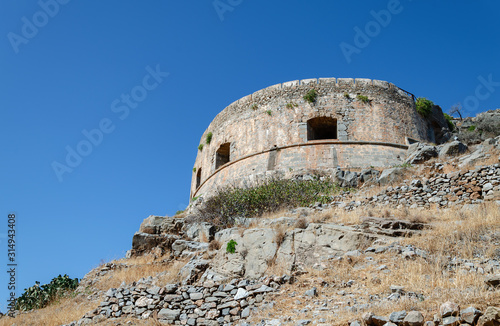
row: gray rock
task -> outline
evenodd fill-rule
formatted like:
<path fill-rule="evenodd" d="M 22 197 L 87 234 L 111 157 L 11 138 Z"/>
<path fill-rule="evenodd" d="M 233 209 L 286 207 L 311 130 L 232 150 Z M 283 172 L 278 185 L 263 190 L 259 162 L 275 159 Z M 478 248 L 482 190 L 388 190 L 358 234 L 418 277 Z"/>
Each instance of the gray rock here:
<path fill-rule="evenodd" d="M 405 169 L 403 168 L 390 168 L 383 170 L 383 171 L 377 181 L 378 184 L 382 185 L 386 185 L 394 182 L 401 178 L 404 173 Z"/>
<path fill-rule="evenodd" d="M 317 289 L 318 288 L 314 287 L 311 289 L 306 291 L 305 294 L 306 296 L 315 297 L 317 296 Z"/>
<path fill-rule="evenodd" d="M 430 159 L 438 156 L 437 148 L 434 146 L 424 145 L 420 145 L 405 161 L 405 163 L 414 164 L 419 164 L 427 161 Z"/>
<path fill-rule="evenodd" d="M 158 318 L 161 319 L 169 320 L 170 321 L 174 321 L 178 319 L 181 313 L 181 310 L 179 309 L 170 309 L 162 308 L 158 314 Z"/>
<path fill-rule="evenodd" d="M 500 308 L 491 306 L 486 309 L 486 310 L 483 316 L 481 316 L 478 320 L 478 326 L 496 326 L 500 325 Z"/>
<path fill-rule="evenodd" d="M 406 311 L 397 311 L 399 312 L 394 312 L 390 314 L 389 319 L 392 322 L 398 324 L 403 322 L 405 317 L 406 317 L 407 313 Z"/>
<path fill-rule="evenodd" d="M 450 301 L 447 301 L 441 305 L 439 311 L 442 318 L 450 316 L 458 316 L 460 311 L 460 306 Z"/>
<path fill-rule="evenodd" d="M 452 142 L 444 144 L 439 152 L 439 156 L 441 157 L 450 156 L 456 156 L 466 152 L 467 150 L 467 146 L 459 141 L 452 141 Z"/>
<path fill-rule="evenodd" d="M 460 320 L 458 317 L 454 316 L 449 316 L 444 318 L 443 317 L 441 324 L 443 326 L 455 326 L 459 324 Z"/>
<path fill-rule="evenodd" d="M 489 276 L 485 279 L 485 283 L 489 286 L 493 287 L 497 287 L 500 286 L 500 274 L 496 274 L 496 275 Z"/>
<path fill-rule="evenodd" d="M 461 320 L 471 325 L 475 324 L 479 318 L 482 314 L 481 311 L 478 310 L 474 307 L 468 307 L 460 312 Z"/>
<path fill-rule="evenodd" d="M 406 316 L 403 321 L 403 324 L 406 326 L 422 326 L 424 323 L 424 316 L 418 311 L 410 311 Z"/>

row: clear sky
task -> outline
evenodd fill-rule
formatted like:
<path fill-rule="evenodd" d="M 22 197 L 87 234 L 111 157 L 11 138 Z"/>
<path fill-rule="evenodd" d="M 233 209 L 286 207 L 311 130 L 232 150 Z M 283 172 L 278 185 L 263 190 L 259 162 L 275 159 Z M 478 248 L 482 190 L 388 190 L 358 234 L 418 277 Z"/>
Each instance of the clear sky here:
<path fill-rule="evenodd" d="M 341 1 L 337 0 L 287 1 L 239 0 L 163 1 L 26 0 L 0 2 L 0 134 L 2 158 L 0 162 L 0 262 L 0 310 L 5 311 L 7 295 L 7 215 L 14 212 L 17 217 L 17 296 L 36 281 L 46 283 L 60 273 L 79 278 L 101 262 L 123 257 L 143 219 L 152 214 L 171 215 L 187 206 L 193 165 L 202 133 L 218 112 L 237 99 L 273 84 L 299 79 L 323 77 L 354 77 L 386 80 L 418 96 L 427 97 L 447 111 L 453 104 L 461 102 L 467 115 L 499 107 L 500 83 L 500 1 L 414 0 Z"/>

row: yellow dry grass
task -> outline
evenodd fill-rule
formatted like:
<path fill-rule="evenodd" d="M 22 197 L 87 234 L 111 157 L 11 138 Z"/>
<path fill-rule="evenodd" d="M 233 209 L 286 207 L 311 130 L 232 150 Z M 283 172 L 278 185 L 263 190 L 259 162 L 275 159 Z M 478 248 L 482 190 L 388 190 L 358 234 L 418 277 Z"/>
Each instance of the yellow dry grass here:
<path fill-rule="evenodd" d="M 45 308 L 39 309 L 29 313 L 23 313 L 16 317 L 17 318 L 4 317 L 0 319 L 0 326 L 20 325 L 29 326 L 52 326 L 66 324 L 79 319 L 86 313 L 94 309 L 98 306 L 99 302 L 88 301 L 85 295 L 72 298 L 64 298 L 51 304 Z"/>
<path fill-rule="evenodd" d="M 370 303 L 370 296 L 386 297 L 391 294 L 390 285 L 402 286 L 405 291 L 423 295 L 423 301 L 413 297 L 404 296 L 396 301 L 381 301 L 372 305 L 369 310 L 378 315 L 388 316 L 391 312 L 403 310 L 420 310 L 429 321 L 441 304 L 449 300 L 458 304 L 462 307 L 474 306 L 482 310 L 490 305 L 497 305 L 500 300 L 500 291 L 489 291 L 484 282 L 485 276 L 480 273 L 463 271 L 459 269 L 448 270 L 445 265 L 450 255 L 458 258 L 471 259 L 480 254 L 484 257 L 498 257 L 497 247 L 491 244 L 498 240 L 500 228 L 500 215 L 498 206 L 494 203 L 487 203 L 472 211 L 458 209 L 417 211 L 409 210 L 405 212 L 394 210 L 374 212 L 402 218 L 418 218 L 432 223 L 433 228 L 415 237 L 401 240 L 401 245 L 410 244 L 427 251 L 428 258 L 405 259 L 401 256 L 393 253 L 369 254 L 332 262 L 323 270 L 308 269 L 307 274 L 299 276 L 294 284 L 282 286 L 280 293 L 273 296 L 276 304 L 273 308 L 261 313 L 258 317 L 278 318 L 284 316 L 290 316 L 291 320 L 306 319 L 314 319 L 314 308 L 302 313 L 297 307 L 309 304 L 311 299 L 301 295 L 313 286 L 318 288 L 319 296 L 313 301 L 328 303 L 329 309 L 337 314 L 323 314 L 327 324 L 338 325 L 345 325 L 351 320 L 360 319 L 364 311 L 353 311 L 349 309 L 354 303 Z M 279 266 L 271 266 L 267 274 L 279 275 Z M 352 214 L 342 214 L 341 218 L 351 222 Z M 350 287 L 346 285 L 350 280 L 354 281 Z M 343 290 L 352 296 L 340 294 Z M 378 269 L 382 265 L 387 265 L 386 269 Z"/>

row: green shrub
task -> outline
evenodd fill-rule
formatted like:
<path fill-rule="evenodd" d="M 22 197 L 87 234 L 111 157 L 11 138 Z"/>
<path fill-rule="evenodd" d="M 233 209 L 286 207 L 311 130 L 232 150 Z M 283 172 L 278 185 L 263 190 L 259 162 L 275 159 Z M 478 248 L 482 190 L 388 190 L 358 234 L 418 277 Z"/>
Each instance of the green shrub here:
<path fill-rule="evenodd" d="M 263 181 L 256 186 L 243 188 L 229 187 L 218 189 L 213 196 L 205 200 L 202 206 L 199 210 L 198 217 L 199 221 L 208 221 L 222 227 L 229 227 L 233 225 L 236 218 L 241 217 L 249 218 L 259 216 L 265 213 L 277 211 L 281 209 L 288 208 L 303 207 L 318 202 L 325 204 L 332 202 L 333 196 L 343 190 L 329 178 L 323 180 L 316 178 L 312 180 L 272 179 Z"/>
<path fill-rule="evenodd" d="M 368 97 L 363 95 L 357 95 L 357 99 L 365 103 L 369 103 L 370 101 Z"/>
<path fill-rule="evenodd" d="M 310 89 L 303 98 L 308 102 L 310 103 L 314 103 L 316 101 L 317 97 L 317 93 L 315 89 Z"/>
<path fill-rule="evenodd" d="M 468 127 L 467 130 L 471 132 L 476 130 L 476 126 L 474 125 L 472 125 Z"/>
<path fill-rule="evenodd" d="M 455 126 L 453 122 L 453 117 L 446 113 L 444 113 L 444 116 L 446 120 L 447 124 L 448 127 L 450 131 L 454 131 L 455 130 Z"/>
<path fill-rule="evenodd" d="M 25 291 L 16 301 L 15 309 L 25 311 L 33 309 L 39 309 L 44 307 L 54 300 L 65 295 L 70 291 L 76 289 L 78 285 L 78 278 L 72 279 L 69 276 L 65 274 L 64 276 L 59 275 L 58 277 L 52 279 L 49 284 L 45 284 L 40 286 L 40 282 L 38 282 L 33 286 L 25 290 Z"/>
<path fill-rule="evenodd" d="M 232 239 L 227 243 L 226 250 L 226 252 L 231 253 L 235 253 L 236 249 L 237 242 Z"/>
<path fill-rule="evenodd" d="M 251 107 L 252 110 L 257 110 L 258 109 L 258 105 L 257 104 L 253 104 Z"/>
<path fill-rule="evenodd" d="M 210 144 L 211 141 L 213 136 L 212 132 L 209 132 L 206 136 L 206 144 Z"/>
<path fill-rule="evenodd" d="M 266 113 L 270 116 L 272 116 L 272 111 L 271 110 L 267 110 Z"/>
<path fill-rule="evenodd" d="M 344 92 L 344 97 L 347 99 L 351 99 L 351 98 L 348 92 Z"/>
<path fill-rule="evenodd" d="M 298 104 L 293 102 L 290 102 L 286 104 L 286 107 L 292 109 L 290 108 L 298 107 Z"/>
<path fill-rule="evenodd" d="M 198 149 L 200 151 L 202 151 L 203 150 L 204 144 L 199 144 Z"/>
<path fill-rule="evenodd" d="M 195 166 L 193 169 L 193 173 L 196 173 L 196 169 L 197 170 Z"/>
<path fill-rule="evenodd" d="M 432 106 L 433 108 L 434 103 L 426 98 L 419 97 L 416 101 L 416 109 L 419 114 L 424 117 L 426 117 L 430 115 L 432 111 Z"/>

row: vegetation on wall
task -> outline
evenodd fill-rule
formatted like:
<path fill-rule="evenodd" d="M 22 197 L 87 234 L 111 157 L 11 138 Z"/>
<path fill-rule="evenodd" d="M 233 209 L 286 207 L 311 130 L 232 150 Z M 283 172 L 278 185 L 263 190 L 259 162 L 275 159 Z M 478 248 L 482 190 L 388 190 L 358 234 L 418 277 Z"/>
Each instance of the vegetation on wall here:
<path fill-rule="evenodd" d="M 351 99 L 351 98 L 348 92 L 344 92 L 344 97 L 347 99 Z"/>
<path fill-rule="evenodd" d="M 203 150 L 204 144 L 199 144 L 198 149 L 200 151 L 202 151 Z"/>
<path fill-rule="evenodd" d="M 65 295 L 72 290 L 76 289 L 78 285 L 78 278 L 72 279 L 66 274 L 64 276 L 59 275 L 58 277 L 52 279 L 49 284 L 45 284 L 40 286 L 40 282 L 36 282 L 34 286 L 28 288 L 16 301 L 15 309 L 24 311 L 43 308 L 53 301 Z"/>
<path fill-rule="evenodd" d="M 197 169 L 196 168 L 195 166 L 193 169 L 194 174 L 195 173 Z"/>
<path fill-rule="evenodd" d="M 257 104 L 253 104 L 251 107 L 252 110 L 257 110 L 258 109 L 258 105 Z"/>
<path fill-rule="evenodd" d="M 416 99 L 416 110 L 421 116 L 426 117 L 430 115 L 432 111 L 432 107 L 434 106 L 434 103 L 426 98 L 420 97 Z"/>
<path fill-rule="evenodd" d="M 363 95 L 357 95 L 357 99 L 365 103 L 369 103 L 370 101 L 368 97 Z"/>
<path fill-rule="evenodd" d="M 272 179 L 261 182 L 258 186 L 244 188 L 228 187 L 218 189 L 214 195 L 206 200 L 199 211 L 198 218 L 201 221 L 209 221 L 223 227 L 229 227 L 233 225 L 236 218 L 244 217 L 247 218 L 259 216 L 265 213 L 272 212 L 286 208 L 291 208 L 305 206 L 318 202 L 323 203 L 330 203 L 334 196 L 343 190 L 329 178 L 321 179 L 317 177 L 312 180 Z"/>
<path fill-rule="evenodd" d="M 267 110 L 266 112 L 270 117 L 272 115 L 272 111 L 271 110 Z"/>
<path fill-rule="evenodd" d="M 209 132 L 206 136 L 206 144 L 210 144 L 211 141 L 213 136 L 212 132 Z"/>
<path fill-rule="evenodd" d="M 286 107 L 292 109 L 290 108 L 298 107 L 298 104 L 294 102 L 290 102 L 286 104 Z"/>
<path fill-rule="evenodd" d="M 314 103 L 316 100 L 318 95 L 315 89 L 310 89 L 303 98 L 308 102 L 310 103 Z"/>

